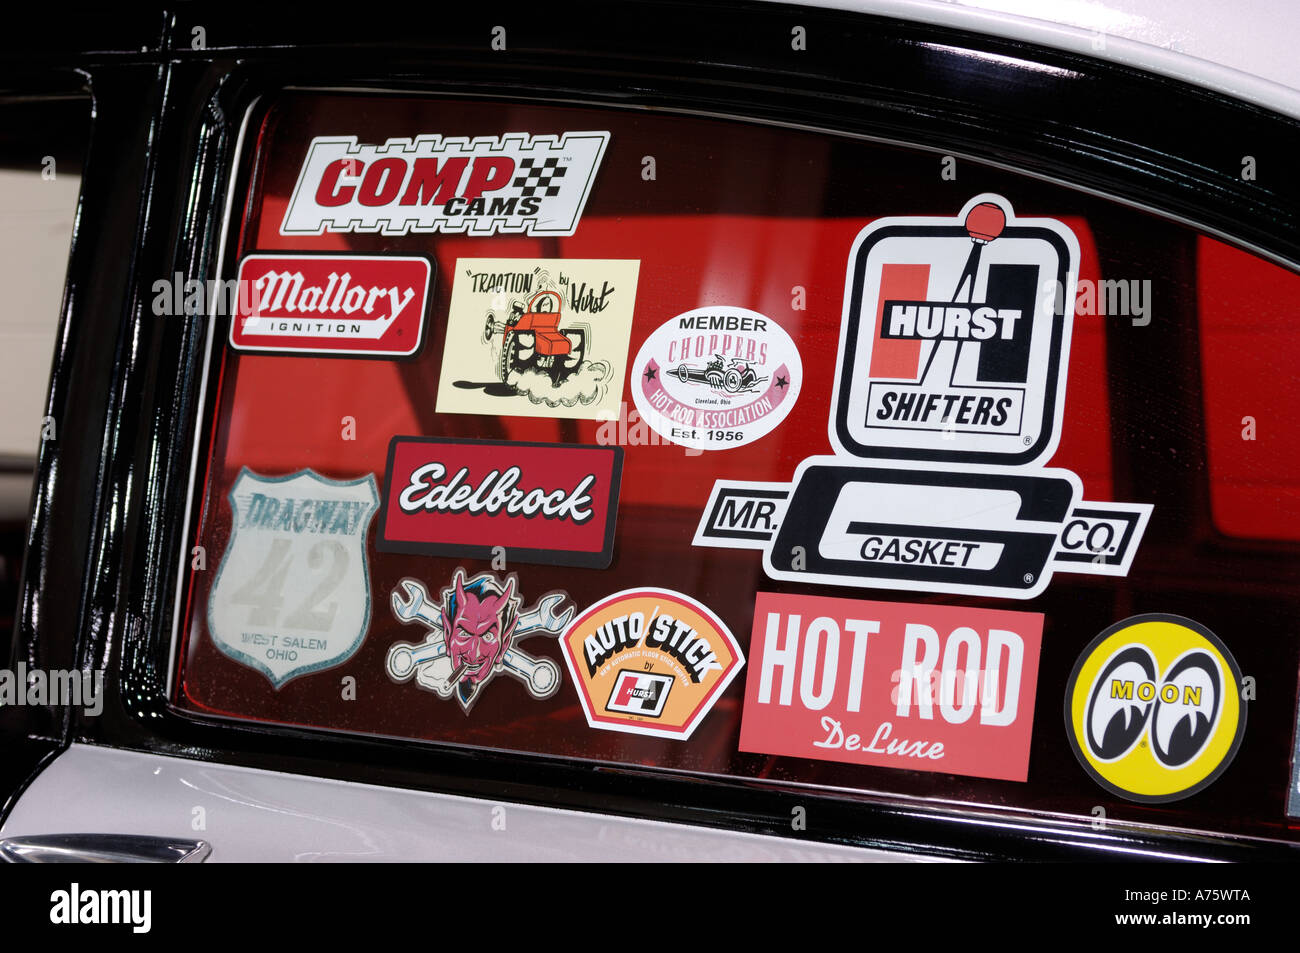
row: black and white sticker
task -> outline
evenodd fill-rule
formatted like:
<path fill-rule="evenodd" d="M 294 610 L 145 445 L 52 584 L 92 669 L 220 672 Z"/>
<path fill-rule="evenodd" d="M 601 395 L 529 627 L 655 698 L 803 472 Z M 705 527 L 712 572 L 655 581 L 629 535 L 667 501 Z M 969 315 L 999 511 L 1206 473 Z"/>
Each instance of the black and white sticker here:
<path fill-rule="evenodd" d="M 861 587 L 1031 598 L 1043 592 L 1055 571 L 1127 576 L 1152 510 L 1150 504 L 1085 502 L 1080 479 L 1069 470 L 1042 467 L 1058 446 L 1063 410 L 1079 253 L 1077 239 L 1063 223 L 1049 219 L 1017 219 L 1006 199 L 985 193 L 970 200 L 956 218 L 910 217 L 880 219 L 860 232 L 850 253 L 836 382 L 828 433 L 836 455 L 804 459 L 789 484 L 718 481 L 701 516 L 694 545 L 763 550 L 765 571 L 771 578 Z"/>

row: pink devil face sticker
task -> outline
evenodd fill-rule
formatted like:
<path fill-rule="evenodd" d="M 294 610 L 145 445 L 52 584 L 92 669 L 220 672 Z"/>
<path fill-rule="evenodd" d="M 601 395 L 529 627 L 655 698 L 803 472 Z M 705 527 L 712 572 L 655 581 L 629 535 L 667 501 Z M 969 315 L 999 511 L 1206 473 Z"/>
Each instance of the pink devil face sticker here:
<path fill-rule="evenodd" d="M 394 616 L 400 623 L 423 625 L 427 631 L 423 640 L 413 642 L 397 641 L 390 646 L 384 667 L 395 682 L 415 680 L 416 684 L 446 700 L 454 696 L 466 715 L 473 707 L 480 693 L 500 673 L 520 683 L 535 700 L 553 697 L 561 685 L 560 665 L 552 658 L 523 651 L 517 644 L 535 637 L 559 638 L 577 611 L 566 592 L 550 591 L 525 610 L 515 574 L 502 578 L 486 571 L 470 578 L 461 568 L 457 570 L 450 585 L 442 589 L 440 599 L 434 600 L 422 582 L 411 577 L 401 580 L 391 597 Z"/>
<path fill-rule="evenodd" d="M 502 589 L 489 574 L 482 574 L 467 582 L 462 572 L 457 570 L 453 587 L 445 592 L 442 610 L 442 625 L 453 673 L 460 695 L 472 697 L 480 685 L 491 678 L 513 641 L 520 600 L 514 597 L 515 577 L 509 577 Z"/>

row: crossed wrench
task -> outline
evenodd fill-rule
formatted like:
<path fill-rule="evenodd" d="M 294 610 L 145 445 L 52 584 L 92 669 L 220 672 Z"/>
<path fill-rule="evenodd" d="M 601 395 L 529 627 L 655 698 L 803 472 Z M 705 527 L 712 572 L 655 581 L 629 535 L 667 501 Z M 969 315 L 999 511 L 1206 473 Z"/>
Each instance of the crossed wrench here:
<path fill-rule="evenodd" d="M 428 591 L 421 582 L 407 578 L 391 594 L 392 613 L 404 624 L 419 622 L 431 631 L 423 643 L 395 643 L 389 650 L 386 663 L 388 673 L 397 681 L 407 681 L 419 666 L 429 664 L 448 655 L 442 624 L 439 605 L 430 599 Z M 559 667 L 550 659 L 533 657 L 515 647 L 504 652 L 502 663 L 506 671 L 524 683 L 530 694 L 539 699 L 550 697 L 560 686 Z M 520 639 L 542 633 L 560 635 L 573 617 L 575 609 L 571 606 L 562 613 L 554 611 L 566 599 L 563 594 L 553 593 L 541 598 L 533 608 L 519 615 L 514 638 Z M 444 688 L 435 689 L 442 698 L 450 697 L 455 685 L 448 682 Z"/>

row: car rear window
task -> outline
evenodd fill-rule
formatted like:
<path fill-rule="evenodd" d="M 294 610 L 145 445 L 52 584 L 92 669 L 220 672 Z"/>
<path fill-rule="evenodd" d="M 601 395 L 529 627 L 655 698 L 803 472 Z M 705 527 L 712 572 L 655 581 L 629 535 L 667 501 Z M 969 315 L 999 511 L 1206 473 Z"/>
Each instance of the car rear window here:
<path fill-rule="evenodd" d="M 245 135 L 248 174 L 234 186 L 221 279 L 244 284 L 201 289 L 214 328 L 180 589 L 172 703 L 186 713 L 713 777 L 764 779 L 836 795 L 940 802 L 1200 829 L 1284 837 L 1297 656 L 1287 631 L 1296 608 L 1292 475 L 1296 442 L 1287 308 L 1296 274 L 1185 225 L 1060 184 L 936 153 L 823 133 L 664 112 L 299 90 L 263 102 Z M 1113 646 L 1138 648 L 1131 679 L 1108 668 Z M 157 308 L 181 306 L 188 292 L 162 284 Z M 1177 669 L 1185 649 L 1201 668 Z"/>

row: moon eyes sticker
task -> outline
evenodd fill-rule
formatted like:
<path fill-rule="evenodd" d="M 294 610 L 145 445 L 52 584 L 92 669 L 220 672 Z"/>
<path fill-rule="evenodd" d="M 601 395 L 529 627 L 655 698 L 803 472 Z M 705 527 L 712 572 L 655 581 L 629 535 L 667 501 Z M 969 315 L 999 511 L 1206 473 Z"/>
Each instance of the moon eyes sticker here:
<path fill-rule="evenodd" d="M 1241 672 L 1228 649 L 1211 631 L 1191 620 L 1172 615 L 1150 614 L 1127 619 L 1104 631 L 1082 654 L 1068 683 L 1065 715 L 1071 744 L 1084 769 L 1104 788 L 1126 799 L 1155 804 L 1192 796 L 1213 782 L 1232 762 L 1244 732 L 1246 713 L 1240 699 Z"/>

